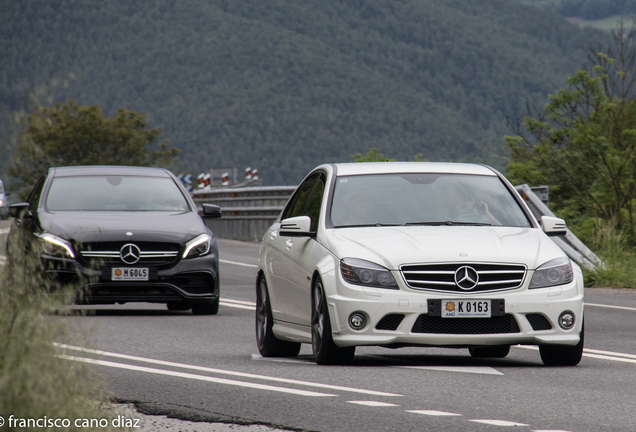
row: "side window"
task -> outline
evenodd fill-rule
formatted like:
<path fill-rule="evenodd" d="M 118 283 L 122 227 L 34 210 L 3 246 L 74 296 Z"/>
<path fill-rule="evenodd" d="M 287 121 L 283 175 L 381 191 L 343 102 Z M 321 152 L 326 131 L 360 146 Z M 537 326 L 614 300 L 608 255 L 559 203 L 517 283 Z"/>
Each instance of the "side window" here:
<path fill-rule="evenodd" d="M 313 190 L 306 207 L 305 214 L 311 218 L 311 225 L 310 229 L 312 232 L 316 232 L 318 228 L 318 224 L 320 213 L 321 206 L 325 187 L 324 180 L 321 176 L 315 183 Z"/>
<path fill-rule="evenodd" d="M 36 184 L 30 193 L 27 201 L 29 204 L 29 212 L 35 213 L 37 210 L 38 203 L 41 195 L 44 183 L 45 178 L 43 175 L 36 183 Z"/>
<path fill-rule="evenodd" d="M 300 186 L 287 205 L 282 215 L 282 219 L 304 215 L 304 211 L 311 192 L 317 180 L 321 174 L 317 173 L 310 177 Z"/>

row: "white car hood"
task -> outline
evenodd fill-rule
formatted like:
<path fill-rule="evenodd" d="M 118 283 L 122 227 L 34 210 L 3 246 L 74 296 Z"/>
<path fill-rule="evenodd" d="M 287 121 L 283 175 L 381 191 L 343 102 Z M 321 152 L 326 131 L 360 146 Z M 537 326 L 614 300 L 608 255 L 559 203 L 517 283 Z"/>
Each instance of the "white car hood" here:
<path fill-rule="evenodd" d="M 563 251 L 539 229 L 506 227 L 444 226 L 411 226 L 407 227 L 382 227 L 344 228 L 325 230 L 319 241 L 340 259 L 346 257 L 363 259 L 377 263 L 391 270 L 398 270 L 400 265 L 405 264 L 451 262 L 474 262 L 524 264 L 531 270 L 552 259 L 565 256 Z"/>

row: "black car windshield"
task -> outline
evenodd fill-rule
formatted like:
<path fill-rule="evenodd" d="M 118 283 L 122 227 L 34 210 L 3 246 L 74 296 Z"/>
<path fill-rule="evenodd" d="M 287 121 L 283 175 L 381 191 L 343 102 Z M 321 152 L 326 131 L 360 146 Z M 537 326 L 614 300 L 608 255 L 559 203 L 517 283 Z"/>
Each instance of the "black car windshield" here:
<path fill-rule="evenodd" d="M 473 225 L 531 227 L 530 222 L 508 189 L 497 176 L 452 174 L 415 174 L 383 174 L 340 176 L 336 180 L 331 209 L 331 221 L 335 227 L 401 225 Z"/>
<path fill-rule="evenodd" d="M 46 207 L 48 211 L 186 211 L 190 208 L 180 189 L 171 178 L 153 177 L 119 176 L 86 176 L 58 177 L 53 180 L 46 201 Z"/>

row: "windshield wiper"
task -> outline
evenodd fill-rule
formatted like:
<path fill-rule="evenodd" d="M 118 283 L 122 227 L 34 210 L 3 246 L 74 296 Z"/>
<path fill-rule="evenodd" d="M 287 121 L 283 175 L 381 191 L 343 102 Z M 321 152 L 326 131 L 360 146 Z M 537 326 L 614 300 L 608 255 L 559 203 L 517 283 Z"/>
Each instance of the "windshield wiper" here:
<path fill-rule="evenodd" d="M 375 223 L 373 224 L 360 224 L 342 225 L 338 225 L 333 227 L 336 228 L 349 228 L 368 227 L 377 227 L 398 226 L 402 226 L 399 224 L 389 224 Z"/>
<path fill-rule="evenodd" d="M 464 222 L 444 221 L 446 222 L 410 222 L 405 224 L 405 226 L 445 226 L 443 225 L 450 226 L 492 226 L 488 223 Z"/>

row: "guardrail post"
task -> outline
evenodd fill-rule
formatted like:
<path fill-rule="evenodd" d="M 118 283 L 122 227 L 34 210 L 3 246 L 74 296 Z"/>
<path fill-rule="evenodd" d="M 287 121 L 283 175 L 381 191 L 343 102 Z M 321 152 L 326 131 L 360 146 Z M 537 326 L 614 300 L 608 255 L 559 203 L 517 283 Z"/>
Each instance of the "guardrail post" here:
<path fill-rule="evenodd" d="M 214 233 L 217 238 L 244 240 L 261 240 L 270 225 L 274 223 L 297 186 L 274 186 L 270 187 L 214 188 L 206 191 L 195 191 L 191 194 L 200 212 L 203 203 L 215 204 L 222 208 L 223 214 L 220 219 L 205 219 L 206 224 Z"/>

